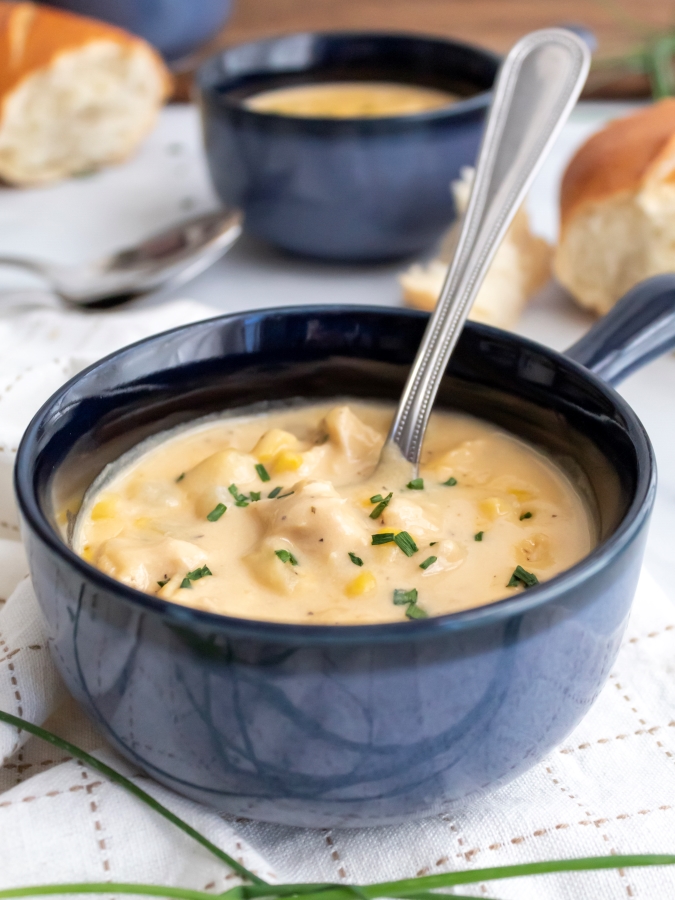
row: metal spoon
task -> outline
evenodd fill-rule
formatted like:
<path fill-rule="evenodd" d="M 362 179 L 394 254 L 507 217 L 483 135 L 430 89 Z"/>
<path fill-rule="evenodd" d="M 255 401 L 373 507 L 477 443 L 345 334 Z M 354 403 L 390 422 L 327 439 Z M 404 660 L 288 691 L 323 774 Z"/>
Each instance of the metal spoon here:
<path fill-rule="evenodd" d="M 155 235 L 137 245 L 90 263 L 70 267 L 28 258 L 0 256 L 0 264 L 24 269 L 44 279 L 52 290 L 68 303 L 83 307 L 119 305 L 136 296 L 164 286 L 181 284 L 193 278 L 219 259 L 241 234 L 242 213 L 238 210 L 225 209 L 201 215 L 178 224 Z"/>
<path fill-rule="evenodd" d="M 590 52 L 585 42 L 568 30 L 551 28 L 528 34 L 513 47 L 504 61 L 499 74 L 479 156 L 470 199 L 453 258 L 436 308 L 429 322 L 403 392 L 384 451 L 385 456 L 391 460 L 393 444 L 417 470 L 422 443 L 435 396 L 464 323 L 494 255 L 525 194 L 581 92 L 590 64 Z"/>

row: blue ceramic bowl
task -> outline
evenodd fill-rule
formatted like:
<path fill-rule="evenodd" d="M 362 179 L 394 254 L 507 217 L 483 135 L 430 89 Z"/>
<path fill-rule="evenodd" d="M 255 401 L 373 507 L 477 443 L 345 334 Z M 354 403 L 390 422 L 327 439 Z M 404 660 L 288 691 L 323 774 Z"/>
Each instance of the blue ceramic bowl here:
<path fill-rule="evenodd" d="M 177 59 L 195 49 L 211 37 L 225 22 L 230 12 L 231 0 L 45 0 L 48 4 L 115 24 L 142 37 L 159 49 L 169 61 Z"/>
<path fill-rule="evenodd" d="M 203 65 L 197 77 L 206 149 L 212 179 L 223 202 L 245 210 L 245 229 L 264 240 L 295 253 L 343 261 L 379 260 L 417 253 L 435 243 L 455 215 L 449 187 L 462 167 L 474 163 L 499 59 L 491 52 L 454 41 L 394 34 L 360 33 L 313 34 L 300 34 L 238 46 L 214 56 Z M 371 80 L 400 81 L 445 89 L 466 98 L 451 106 L 418 114 L 372 119 L 298 118 L 249 110 L 242 101 L 253 93 L 282 86 L 334 80 Z"/>
<path fill-rule="evenodd" d="M 575 727 L 602 689 L 619 647 L 637 582 L 655 489 L 654 457 L 639 419 L 616 392 L 580 362 L 616 381 L 642 361 L 675 343 L 675 276 L 661 276 L 631 294 L 566 357 L 512 334 L 471 323 L 464 329 L 437 402 L 484 417 L 541 446 L 586 474 L 601 541 L 587 558 L 549 582 L 488 606 L 425 620 L 363 626 L 300 626 L 220 616 L 172 604 L 126 587 L 86 563 L 70 549 L 54 519 L 64 497 L 80 496 L 106 464 L 151 434 L 208 413 L 269 398 L 353 396 L 394 400 L 399 394 L 428 319 L 419 312 L 351 307 L 301 307 L 231 315 L 183 327 L 125 348 L 83 372 L 57 392 L 33 419 L 19 448 L 15 478 L 34 586 L 47 622 L 51 652 L 66 685 L 112 744 L 125 756 L 173 789 L 231 814 L 302 826 L 367 825 L 390 823 L 452 809 L 512 779 L 539 761 Z"/>

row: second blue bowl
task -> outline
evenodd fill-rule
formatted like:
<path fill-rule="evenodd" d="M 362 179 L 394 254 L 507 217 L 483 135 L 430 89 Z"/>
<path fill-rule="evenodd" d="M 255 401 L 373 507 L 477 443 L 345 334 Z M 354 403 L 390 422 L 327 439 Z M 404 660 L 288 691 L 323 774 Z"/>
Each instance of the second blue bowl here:
<path fill-rule="evenodd" d="M 307 33 L 236 46 L 209 59 L 199 71 L 198 80 L 207 155 L 212 179 L 223 202 L 244 209 L 247 231 L 293 253 L 344 261 L 373 261 L 416 254 L 434 244 L 453 219 L 454 209 L 449 186 L 462 167 L 474 163 L 499 59 L 494 53 L 454 41 L 397 34 L 359 33 Z M 411 115 L 376 118 L 303 118 L 259 112 L 247 108 L 243 100 L 262 90 L 310 82 L 344 80 L 396 81 L 440 88 L 464 98 L 448 107 Z"/>
<path fill-rule="evenodd" d="M 60 7 L 82 15 L 104 20 L 135 33 L 151 43 L 170 61 L 176 60 L 192 51 L 215 34 L 223 26 L 230 12 L 231 0 L 131 0 L 44 0 L 51 5 Z"/>

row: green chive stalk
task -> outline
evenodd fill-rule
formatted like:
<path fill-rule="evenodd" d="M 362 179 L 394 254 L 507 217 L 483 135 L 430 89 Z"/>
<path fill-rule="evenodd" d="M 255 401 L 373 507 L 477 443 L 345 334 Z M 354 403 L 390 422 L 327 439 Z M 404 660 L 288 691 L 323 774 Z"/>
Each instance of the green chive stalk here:
<path fill-rule="evenodd" d="M 605 9 L 622 29 L 633 35 L 637 43 L 633 49 L 617 57 L 601 58 L 593 61 L 592 69 L 596 72 L 604 71 L 621 75 L 636 73 L 648 77 L 653 100 L 675 95 L 675 30 L 671 28 L 662 32 L 657 32 L 644 22 L 629 13 L 621 3 L 617 3 L 612 0 L 596 0 L 596 4 Z"/>
<path fill-rule="evenodd" d="M 104 894 L 129 894 L 139 896 L 151 896 L 169 898 L 176 898 L 176 900 L 213 900 L 214 895 L 202 891 L 145 884 L 121 883 L 112 882 L 100 883 L 78 883 L 58 885 L 40 885 L 29 887 L 0 890 L 0 898 L 5 899 L 59 894 L 68 895 L 106 893 Z"/>
<path fill-rule="evenodd" d="M 364 887 L 363 892 L 369 899 L 382 897 L 397 898 L 410 898 L 420 890 L 432 891 L 436 889 L 450 886 L 536 875 L 565 872 L 594 871 L 609 869 L 663 866 L 675 865 L 675 855 L 612 855 L 606 856 L 575 858 L 567 860 L 557 860 L 475 869 L 469 871 L 445 873 L 390 882 L 383 882 Z"/>
<path fill-rule="evenodd" d="M 380 898 L 404 898 L 408 900 L 432 900 L 443 896 L 432 891 L 458 885 L 561 872 L 595 871 L 611 869 L 675 865 L 675 855 L 617 855 L 502 866 L 439 874 L 361 886 L 356 885 L 322 884 L 255 885 L 238 887 L 219 895 L 224 900 L 252 900 L 256 898 L 280 898 L 301 897 L 305 900 L 348 900 L 357 896 L 373 900 Z M 213 894 L 201 891 L 156 885 L 107 882 L 44 885 L 0 890 L 0 900 L 10 900 L 14 898 L 60 894 L 65 895 L 112 893 L 171 898 L 177 900 L 212 900 Z M 460 895 L 452 894 L 453 900 L 459 900 Z"/>

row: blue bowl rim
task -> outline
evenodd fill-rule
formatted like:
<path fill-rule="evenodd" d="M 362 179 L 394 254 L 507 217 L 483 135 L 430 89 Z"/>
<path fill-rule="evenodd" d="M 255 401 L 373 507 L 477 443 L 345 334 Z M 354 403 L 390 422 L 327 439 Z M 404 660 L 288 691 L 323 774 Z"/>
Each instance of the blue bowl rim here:
<path fill-rule="evenodd" d="M 526 349 L 543 354 L 581 375 L 610 399 L 624 418 L 627 431 L 636 448 L 639 464 L 635 493 L 623 519 L 615 531 L 575 565 L 549 580 L 519 593 L 478 607 L 424 619 L 362 625 L 305 625 L 249 619 L 207 612 L 163 600 L 129 587 L 93 567 L 64 543 L 43 513 L 34 491 L 33 474 L 28 462 L 40 433 L 43 420 L 76 383 L 91 373 L 139 347 L 164 340 L 167 335 L 213 325 L 224 320 L 250 317 L 363 313 L 379 315 L 393 314 L 410 318 L 428 318 L 428 313 L 397 308 L 341 304 L 276 307 L 226 314 L 176 327 L 125 346 L 85 368 L 58 389 L 34 415 L 19 444 L 14 472 L 14 485 L 20 511 L 25 521 L 47 547 L 84 578 L 130 605 L 160 616 L 176 626 L 194 625 L 201 631 L 207 630 L 287 644 L 403 642 L 435 637 L 449 631 L 461 631 L 495 624 L 551 602 L 562 592 L 572 590 L 595 576 L 629 545 L 651 513 L 656 487 L 656 465 L 652 445 L 642 423 L 629 405 L 611 386 L 580 364 L 535 341 L 509 333 Z M 501 329 L 470 321 L 464 326 L 482 333 L 487 338 L 499 339 L 505 332 Z"/>
<path fill-rule="evenodd" d="M 363 117 L 291 116 L 278 113 L 264 112 L 246 107 L 242 102 L 217 92 L 217 85 L 227 81 L 208 77 L 211 69 L 228 53 L 239 48 L 273 44 L 277 41 L 303 36 L 329 39 L 367 38 L 404 39 L 447 45 L 468 50 L 498 66 L 503 57 L 493 51 L 471 43 L 440 36 L 404 31 L 340 30 L 336 31 L 310 31 L 290 33 L 234 45 L 209 56 L 198 68 L 195 79 L 199 92 L 217 98 L 221 106 L 253 121 L 264 123 L 292 123 L 299 130 L 310 129 L 319 125 L 326 128 L 342 125 L 353 128 L 359 126 L 366 130 L 375 130 L 376 126 L 410 125 L 462 117 L 487 107 L 491 102 L 492 88 L 440 108 L 394 116 Z"/>

